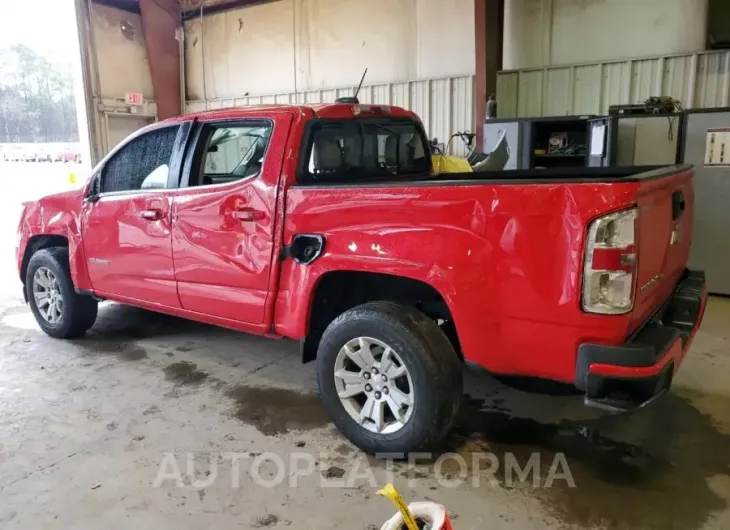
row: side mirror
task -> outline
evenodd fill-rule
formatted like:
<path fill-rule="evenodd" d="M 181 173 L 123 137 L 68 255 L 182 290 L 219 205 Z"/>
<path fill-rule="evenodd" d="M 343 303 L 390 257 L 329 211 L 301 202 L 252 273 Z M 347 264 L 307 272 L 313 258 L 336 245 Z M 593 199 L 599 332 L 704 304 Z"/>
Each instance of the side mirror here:
<path fill-rule="evenodd" d="M 100 188 L 101 180 L 100 176 L 102 172 L 98 171 L 93 174 L 90 180 L 88 191 L 85 199 L 89 202 L 94 202 L 98 201 L 101 190 Z"/>

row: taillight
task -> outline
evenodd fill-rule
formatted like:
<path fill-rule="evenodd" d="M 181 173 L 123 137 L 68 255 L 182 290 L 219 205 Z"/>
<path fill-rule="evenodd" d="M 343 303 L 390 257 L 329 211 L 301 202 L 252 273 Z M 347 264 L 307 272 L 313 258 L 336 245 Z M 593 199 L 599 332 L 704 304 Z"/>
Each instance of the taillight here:
<path fill-rule="evenodd" d="M 637 260 L 635 242 L 637 209 L 633 208 L 621 212 L 610 214 L 595 220 L 589 225 L 583 283 L 583 310 L 590 313 L 611 314 L 623 314 L 632 310 L 634 301 L 634 278 Z"/>

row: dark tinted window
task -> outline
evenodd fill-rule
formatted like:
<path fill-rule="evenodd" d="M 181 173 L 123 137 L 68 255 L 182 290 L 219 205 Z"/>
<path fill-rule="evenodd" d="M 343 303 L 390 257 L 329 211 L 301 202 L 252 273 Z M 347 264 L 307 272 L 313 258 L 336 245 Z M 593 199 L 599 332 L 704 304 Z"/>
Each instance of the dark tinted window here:
<path fill-rule="evenodd" d="M 104 166 L 102 177 L 101 188 L 101 193 L 135 190 L 146 188 L 162 188 L 166 187 L 168 171 L 177 133 L 179 127 L 173 126 L 154 130 L 137 137 L 121 148 Z"/>
<path fill-rule="evenodd" d="M 432 171 L 430 158 L 423 133 L 418 125 L 410 120 L 383 119 L 373 120 L 362 119 L 326 122 L 315 122 L 306 154 L 307 158 L 301 179 L 305 182 L 342 182 L 383 178 L 401 175 L 428 174 Z"/>

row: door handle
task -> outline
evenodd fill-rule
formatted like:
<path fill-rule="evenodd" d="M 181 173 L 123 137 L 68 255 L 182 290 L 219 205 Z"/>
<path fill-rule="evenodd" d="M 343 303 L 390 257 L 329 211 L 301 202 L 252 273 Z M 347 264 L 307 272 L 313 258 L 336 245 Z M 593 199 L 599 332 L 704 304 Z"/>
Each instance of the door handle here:
<path fill-rule="evenodd" d="M 685 197 L 682 191 L 675 191 L 672 195 L 672 219 L 677 220 L 682 214 L 686 208 Z"/>
<path fill-rule="evenodd" d="M 256 210 L 252 208 L 242 208 L 232 212 L 231 214 L 234 219 L 244 222 L 248 222 L 260 220 L 264 218 L 265 216 L 263 211 Z"/>
<path fill-rule="evenodd" d="M 151 209 L 142 211 L 140 215 L 143 219 L 152 221 L 161 219 L 163 216 L 163 212 L 158 209 Z"/>

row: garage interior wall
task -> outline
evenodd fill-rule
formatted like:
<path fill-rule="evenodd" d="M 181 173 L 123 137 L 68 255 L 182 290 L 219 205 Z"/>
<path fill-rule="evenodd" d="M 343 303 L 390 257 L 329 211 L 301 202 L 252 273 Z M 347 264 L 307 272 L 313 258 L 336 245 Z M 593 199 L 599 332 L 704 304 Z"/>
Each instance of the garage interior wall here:
<path fill-rule="evenodd" d="M 694 53 L 705 50 L 707 29 L 708 0 L 505 0 L 503 68 L 508 70 L 577 63 L 595 62 L 648 56 Z"/>
<path fill-rule="evenodd" d="M 682 55 L 652 57 L 587 64 L 567 65 L 499 72 L 497 80 L 497 97 L 499 104 L 499 118 L 589 114 L 607 114 L 609 105 L 644 102 L 648 97 L 660 95 L 672 97 L 679 100 L 684 109 L 730 106 L 730 51 L 723 50 Z"/>
<path fill-rule="evenodd" d="M 352 93 L 366 67 L 368 71 L 361 95 L 362 102 L 400 105 L 416 111 L 422 118 L 429 134 L 443 140 L 457 130 L 473 130 L 473 91 L 475 60 L 473 0 L 282 0 L 274 2 L 234 9 L 200 17 L 193 12 L 185 22 L 186 77 L 188 110 L 258 103 L 302 103 L 327 102 Z"/>
<path fill-rule="evenodd" d="M 86 43 L 86 55 L 84 59 L 88 64 L 89 97 L 91 139 L 92 159 L 95 163 L 129 134 L 154 120 L 157 113 L 140 15 L 105 5 L 88 2 L 79 2 L 77 8 Z M 142 93 L 145 103 L 140 106 L 130 106 L 125 103 L 125 94 L 132 92 Z"/>
<path fill-rule="evenodd" d="M 606 114 L 611 104 L 641 103 L 648 97 L 662 95 L 678 99 L 684 108 L 727 106 L 730 93 L 730 54 L 726 51 L 706 52 L 708 1 L 702 0 L 506 0 L 505 15 L 504 70 L 498 73 L 497 92 L 500 118 L 588 114 Z"/>

